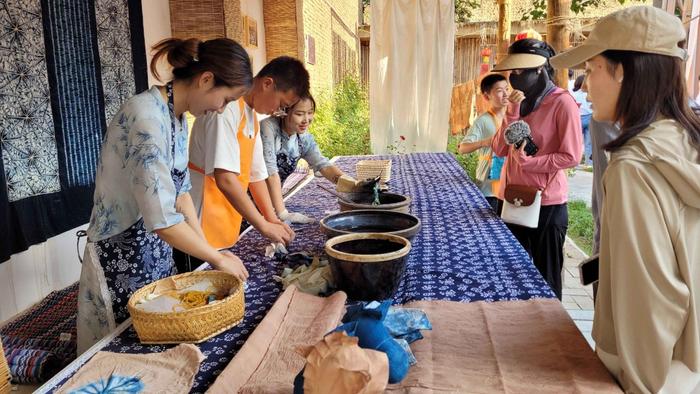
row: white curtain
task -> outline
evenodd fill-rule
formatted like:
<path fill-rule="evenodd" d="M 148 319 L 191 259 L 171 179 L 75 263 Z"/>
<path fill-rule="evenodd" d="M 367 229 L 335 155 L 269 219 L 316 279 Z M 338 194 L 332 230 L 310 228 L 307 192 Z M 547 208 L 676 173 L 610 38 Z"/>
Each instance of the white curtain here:
<path fill-rule="evenodd" d="M 426 152 L 445 151 L 448 137 L 451 94 L 453 83 L 453 69 L 455 26 L 454 19 L 454 0 L 372 0 L 372 22 L 370 42 L 370 120 L 371 147 L 374 154 L 389 153 L 388 146 L 392 146 L 401 152 Z"/>

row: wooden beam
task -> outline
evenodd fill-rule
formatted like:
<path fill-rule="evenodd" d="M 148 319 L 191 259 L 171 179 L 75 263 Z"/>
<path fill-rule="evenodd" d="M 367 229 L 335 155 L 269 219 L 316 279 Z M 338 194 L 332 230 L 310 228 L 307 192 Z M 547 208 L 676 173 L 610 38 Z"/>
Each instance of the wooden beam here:
<path fill-rule="evenodd" d="M 700 49 L 700 20 L 696 18 L 690 21 L 688 28 L 689 32 L 688 43 L 688 53 L 689 57 L 686 63 L 686 81 L 688 89 L 688 92 L 691 98 L 696 98 L 700 92 L 698 79 L 700 76 L 700 54 L 698 53 Z M 692 2 L 691 12 L 693 16 L 700 15 L 700 2 Z M 691 0 L 686 1 L 691 2 Z"/>
<path fill-rule="evenodd" d="M 682 21 L 687 28 L 687 26 L 691 18 L 692 7 L 692 3 L 694 3 L 690 0 L 686 0 L 683 2 L 682 11 Z"/>
<path fill-rule="evenodd" d="M 547 0 L 547 41 L 555 50 L 558 54 L 570 47 L 568 19 L 570 14 L 571 0 Z M 568 69 L 555 70 L 555 83 L 566 90 L 568 83 Z"/>
<path fill-rule="evenodd" d="M 499 63 L 507 54 L 507 50 L 510 43 L 511 31 L 511 0 L 498 0 L 498 7 L 499 11 L 498 18 L 497 51 L 496 56 L 496 63 Z"/>
<path fill-rule="evenodd" d="M 302 60 L 305 64 L 306 60 L 306 42 L 304 26 L 305 21 L 303 11 L 303 0 L 295 0 L 296 14 L 297 36 L 297 58 Z"/>
<path fill-rule="evenodd" d="M 493 33 L 493 37 L 497 34 L 498 26 L 498 22 L 494 21 L 492 22 L 474 22 L 458 24 L 455 36 L 457 38 L 466 38 L 481 37 L 482 28 Z M 523 21 L 517 20 L 511 22 L 511 36 L 527 29 L 530 28 L 545 36 L 547 32 L 546 24 L 544 20 L 538 21 Z M 599 18 L 576 18 L 582 28 L 582 33 L 589 33 L 592 29 Z M 367 34 L 368 38 L 370 33 L 362 33 L 362 29 L 369 30 L 369 26 L 365 26 L 360 29 L 360 39 L 364 38 L 362 34 Z"/>

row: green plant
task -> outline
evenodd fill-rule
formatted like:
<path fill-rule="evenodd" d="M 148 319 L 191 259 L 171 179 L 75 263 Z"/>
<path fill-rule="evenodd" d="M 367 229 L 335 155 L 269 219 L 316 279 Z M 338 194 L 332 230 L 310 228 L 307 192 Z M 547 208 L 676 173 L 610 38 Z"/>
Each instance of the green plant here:
<path fill-rule="evenodd" d="M 578 200 L 568 201 L 568 216 L 569 220 L 568 227 L 568 235 L 586 254 L 590 255 L 592 251 L 594 232 L 594 223 L 592 213 L 584 201 Z"/>
<path fill-rule="evenodd" d="M 458 154 L 458 146 L 462 139 L 462 135 L 450 135 L 448 140 L 447 151 L 451 153 L 462 167 L 467 173 L 472 180 L 475 180 L 475 173 L 478 161 L 478 156 L 477 152 L 473 152 L 469 154 Z"/>
<path fill-rule="evenodd" d="M 367 92 L 356 77 L 349 76 L 336 86 L 332 96 L 322 95 L 317 100 L 318 104 L 311 130 L 320 149 L 326 156 L 330 157 L 344 155 L 363 155 L 370 154 L 369 115 L 369 105 Z"/>
<path fill-rule="evenodd" d="M 406 137 L 400 134 L 399 139 L 395 140 L 393 144 L 387 145 L 386 149 L 389 154 L 402 155 L 407 153 L 407 148 Z M 416 145 L 414 143 L 412 147 L 415 150 Z"/>
<path fill-rule="evenodd" d="M 548 0 L 534 0 L 532 3 L 532 8 L 522 16 L 522 20 L 530 20 L 545 19 L 547 16 L 547 4 Z M 598 7 L 605 2 L 602 0 L 572 0 L 571 3 L 570 10 L 575 14 L 580 14 L 590 7 Z M 624 4 L 627 0 L 617 0 L 620 4 Z"/>
<path fill-rule="evenodd" d="M 469 0 L 455 0 L 455 22 L 460 23 L 467 22 L 472 16 L 472 11 L 480 6 L 481 1 Z"/>

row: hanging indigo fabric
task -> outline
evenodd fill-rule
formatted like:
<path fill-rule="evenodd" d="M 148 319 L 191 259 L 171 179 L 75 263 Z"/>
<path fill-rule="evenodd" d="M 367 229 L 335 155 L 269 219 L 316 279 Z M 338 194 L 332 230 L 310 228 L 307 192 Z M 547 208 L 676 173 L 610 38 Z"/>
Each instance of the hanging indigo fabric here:
<path fill-rule="evenodd" d="M 91 211 L 96 167 L 102 138 L 109 120 L 126 98 L 147 88 L 146 64 L 141 6 L 140 0 L 7 0 L 0 2 L 0 27 L 7 33 L 0 37 L 0 91 L 0 156 L 0 239 L 0 262 L 36 243 L 86 223 Z"/>

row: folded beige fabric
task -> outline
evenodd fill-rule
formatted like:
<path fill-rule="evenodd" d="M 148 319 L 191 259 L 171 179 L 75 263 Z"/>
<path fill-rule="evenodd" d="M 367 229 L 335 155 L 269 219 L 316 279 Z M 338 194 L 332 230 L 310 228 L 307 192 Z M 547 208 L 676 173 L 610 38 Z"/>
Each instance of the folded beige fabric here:
<path fill-rule="evenodd" d="M 400 384 L 388 386 L 388 391 L 411 393 L 446 392 L 473 393 L 621 393 L 620 389 L 588 344 L 558 300 L 530 300 L 522 301 L 464 303 L 444 301 L 421 301 L 409 303 L 403 306 L 425 310 L 433 326 L 433 331 L 423 331 L 425 338 L 410 345 L 418 362 Z"/>
<path fill-rule="evenodd" d="M 314 345 L 339 324 L 345 312 L 345 304 L 347 297 L 344 292 L 338 292 L 327 298 L 318 297 L 300 292 L 294 285 L 290 285 L 278 299 L 233 359 L 209 389 L 207 393 L 292 393 L 294 377 L 301 371 L 307 361 L 297 350 Z"/>
<path fill-rule="evenodd" d="M 273 276 L 273 279 L 281 283 L 284 289 L 291 285 L 295 285 L 297 289 L 305 293 L 316 295 L 322 294 L 327 292 L 329 288 L 334 286 L 334 282 L 332 273 L 329 264 L 327 260 L 320 260 L 318 256 L 315 256 L 311 264 L 308 266 L 302 264 L 295 269 L 285 268 L 281 276 Z"/>
<path fill-rule="evenodd" d="M 388 359 L 385 353 L 374 350 L 360 348 L 358 344 L 360 338 L 348 336 L 345 332 L 335 332 L 325 337 L 313 347 L 305 351 L 307 363 L 304 372 L 304 394 L 323 394 L 331 392 L 335 394 L 370 394 L 383 393 L 387 385 L 389 374 Z"/>
<path fill-rule="evenodd" d="M 190 344 L 182 344 L 161 353 L 141 354 L 122 354 L 107 352 L 99 352 L 56 392 L 67 393 L 79 390 L 83 392 L 119 392 L 127 393 L 131 392 L 148 393 L 189 393 L 200 364 L 205 358 L 197 346 Z"/>

